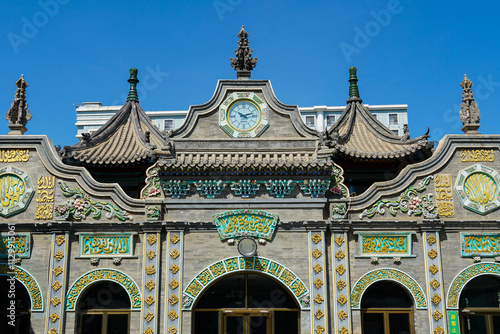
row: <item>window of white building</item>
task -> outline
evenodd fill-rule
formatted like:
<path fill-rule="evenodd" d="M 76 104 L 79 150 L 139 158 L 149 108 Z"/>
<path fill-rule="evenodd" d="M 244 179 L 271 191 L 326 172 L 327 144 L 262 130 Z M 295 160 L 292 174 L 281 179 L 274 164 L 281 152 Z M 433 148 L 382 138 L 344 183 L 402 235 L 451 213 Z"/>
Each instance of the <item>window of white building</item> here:
<path fill-rule="evenodd" d="M 389 114 L 389 124 L 392 125 L 397 125 L 398 123 L 398 115 L 396 114 Z"/>
<path fill-rule="evenodd" d="M 326 118 L 326 124 L 327 128 L 330 128 L 335 122 L 335 115 L 328 115 Z"/>
<path fill-rule="evenodd" d="M 167 131 L 173 130 L 174 126 L 174 120 L 172 119 L 165 119 L 164 122 L 164 130 Z"/>
<path fill-rule="evenodd" d="M 308 126 L 312 128 L 316 127 L 315 126 L 315 116 L 305 116 L 306 124 Z"/>

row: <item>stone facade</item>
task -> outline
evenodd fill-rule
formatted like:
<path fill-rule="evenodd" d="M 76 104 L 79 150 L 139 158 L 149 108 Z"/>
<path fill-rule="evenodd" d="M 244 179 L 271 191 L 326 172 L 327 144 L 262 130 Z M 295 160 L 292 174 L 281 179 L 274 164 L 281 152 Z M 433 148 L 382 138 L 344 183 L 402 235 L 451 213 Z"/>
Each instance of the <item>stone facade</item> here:
<path fill-rule="evenodd" d="M 392 180 L 374 183 L 363 193 L 351 195 L 348 180 L 344 180 L 344 166 L 336 164 L 337 150 L 343 143 L 334 133 L 320 134 L 308 128 L 302 121 L 297 107 L 284 105 L 274 95 L 269 82 L 262 80 L 221 80 L 212 99 L 203 105 L 190 107 L 185 125 L 167 136 L 157 131 L 155 141 L 165 140 L 165 147 L 149 146 L 149 134 L 136 130 L 137 136 L 151 151 L 148 171 L 143 170 L 145 186 L 139 198 L 130 198 L 117 183 L 98 183 L 84 165 L 77 167 L 56 151 L 46 136 L 10 135 L 0 136 L 1 232 L 7 245 L 9 229 L 16 234 L 28 233 L 30 239 L 29 256 L 8 258 L 10 246 L 5 248 L 2 275 L 13 275 L 26 286 L 31 296 L 30 317 L 32 333 L 77 333 L 79 310 L 85 293 L 98 282 L 115 282 L 130 296 L 129 333 L 190 333 L 195 331 L 194 310 L 202 295 L 224 277 L 230 277 L 232 272 L 258 274 L 279 283 L 296 303 L 300 333 L 362 334 L 363 296 L 375 282 L 391 282 L 403 289 L 411 300 L 412 333 L 457 333 L 457 325 L 449 320 L 459 309 L 457 299 L 465 285 L 480 274 L 497 277 L 500 252 L 498 228 L 499 214 L 496 202 L 500 197 L 500 135 L 465 134 L 444 136 L 430 156 L 406 167 Z M 220 106 L 234 91 L 243 95 L 251 91 L 268 106 L 269 126 L 260 136 L 232 138 L 220 125 Z M 425 136 L 416 143 L 387 133 L 386 148 L 396 144 L 401 157 L 413 150 L 429 150 Z M 257 252 L 247 258 L 239 254 L 238 241 L 249 236 L 257 242 Z M 214 215 L 222 213 L 240 218 L 228 219 L 230 237 L 224 238 Z M 268 240 L 264 237 L 265 213 L 278 218 L 275 231 Z M 350 114 L 362 107 L 359 97 L 351 96 Z M 89 137 L 89 151 L 102 144 L 97 137 Z M 486 246 L 471 239 L 491 236 L 492 242 Z M 38 309 L 33 305 L 38 288 L 43 302 Z M 370 168 L 369 162 L 358 156 L 357 164 Z M 138 101 L 129 101 L 126 106 L 138 111 Z M 355 158 L 355 154 L 347 150 L 342 161 Z M 34 190 L 31 196 L 20 185 L 29 188 L 29 181 Z M 348 126 L 356 129 L 354 115 Z M 271 312 L 264 306 L 262 312 Z"/>

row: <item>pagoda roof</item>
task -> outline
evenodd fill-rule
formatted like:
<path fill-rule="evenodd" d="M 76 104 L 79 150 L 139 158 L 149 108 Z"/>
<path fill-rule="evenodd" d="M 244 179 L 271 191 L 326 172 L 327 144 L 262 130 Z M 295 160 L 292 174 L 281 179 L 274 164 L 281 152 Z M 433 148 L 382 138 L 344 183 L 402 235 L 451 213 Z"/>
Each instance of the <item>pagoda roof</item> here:
<path fill-rule="evenodd" d="M 424 150 L 430 151 L 434 143 L 429 142 L 427 133 L 412 140 L 404 136 L 399 136 L 395 134 L 378 120 L 375 117 L 359 100 L 350 102 L 336 123 L 328 130 L 329 134 L 333 139 L 331 147 L 336 150 L 336 154 L 346 156 L 358 160 L 390 160 L 403 158 Z"/>
<path fill-rule="evenodd" d="M 160 131 L 152 122 L 150 118 L 141 107 L 138 100 L 136 88 L 137 80 L 137 70 L 134 68 L 130 70 L 131 76 L 129 80 L 131 85 L 127 101 L 120 110 L 99 129 L 95 132 L 90 134 L 83 134 L 83 140 L 75 145 L 69 146 L 65 146 L 62 154 L 65 161 L 75 161 L 82 164 L 107 166 L 120 165 L 127 165 L 148 162 L 156 159 L 156 155 L 155 150 L 162 147 L 165 141 L 164 136 Z"/>
<path fill-rule="evenodd" d="M 400 159 L 411 156 L 420 152 L 431 154 L 431 150 L 434 144 L 428 141 L 429 136 L 427 133 L 414 139 L 409 139 L 409 133 L 407 132 L 402 136 L 397 135 L 384 125 L 362 104 L 357 85 L 356 68 L 351 66 L 350 71 L 350 84 L 348 104 L 342 114 L 333 126 L 328 130 L 327 135 L 329 139 L 329 146 L 334 149 L 335 155 L 345 156 L 355 160 L 362 160 L 383 161 Z"/>

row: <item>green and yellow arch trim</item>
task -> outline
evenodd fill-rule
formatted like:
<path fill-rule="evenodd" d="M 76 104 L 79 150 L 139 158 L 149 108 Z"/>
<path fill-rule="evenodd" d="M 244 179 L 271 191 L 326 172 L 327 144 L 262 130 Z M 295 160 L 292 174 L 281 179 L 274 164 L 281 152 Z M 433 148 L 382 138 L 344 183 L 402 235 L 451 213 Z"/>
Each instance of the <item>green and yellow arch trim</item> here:
<path fill-rule="evenodd" d="M 352 309 L 359 309 L 362 296 L 366 289 L 372 284 L 378 281 L 388 280 L 396 282 L 408 289 L 415 302 L 417 309 L 423 309 L 427 308 L 427 303 L 425 295 L 419 284 L 411 277 L 407 274 L 397 269 L 388 268 L 386 269 L 379 269 L 369 272 L 360 278 L 353 287 L 351 294 L 351 305 Z"/>
<path fill-rule="evenodd" d="M 183 310 L 190 310 L 194 304 L 195 300 L 202 295 L 203 291 L 216 280 L 226 275 L 241 271 L 252 272 L 257 272 L 271 277 L 281 282 L 291 293 L 296 299 L 301 309 L 310 309 L 310 295 L 306 285 L 292 271 L 281 264 L 266 258 L 260 257 L 232 257 L 217 262 L 207 267 L 197 274 L 193 280 L 188 284 L 183 293 L 182 306 Z"/>
<path fill-rule="evenodd" d="M 448 291 L 447 304 L 447 309 L 458 309 L 459 299 L 461 293 L 464 287 L 469 281 L 478 276 L 487 274 L 500 275 L 500 264 L 491 262 L 485 262 L 483 263 L 474 264 L 466 268 L 457 275 L 452 282 L 450 286 Z"/>
<path fill-rule="evenodd" d="M 142 299 L 139 287 L 131 277 L 124 273 L 114 269 L 104 268 L 90 271 L 79 277 L 70 287 L 66 296 L 65 307 L 66 311 L 74 311 L 79 297 L 85 289 L 95 282 L 102 281 L 111 281 L 120 284 L 127 292 L 131 301 L 131 310 L 140 310 L 142 305 Z"/>
<path fill-rule="evenodd" d="M 31 311 L 43 312 L 43 298 L 40 287 L 38 283 L 35 279 L 29 272 L 18 266 L 14 265 L 11 266 L 7 264 L 0 264 L 0 275 L 14 277 L 24 285 L 28 292 L 30 297 L 31 303 Z"/>

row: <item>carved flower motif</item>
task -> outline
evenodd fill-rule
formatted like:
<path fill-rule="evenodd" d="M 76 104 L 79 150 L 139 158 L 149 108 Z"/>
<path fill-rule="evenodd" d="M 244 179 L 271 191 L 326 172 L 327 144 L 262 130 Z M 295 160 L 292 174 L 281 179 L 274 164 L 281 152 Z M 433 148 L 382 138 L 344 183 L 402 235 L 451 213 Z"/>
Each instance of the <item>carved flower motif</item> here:
<path fill-rule="evenodd" d="M 155 196 L 160 193 L 160 190 L 157 188 L 153 186 L 154 187 L 150 187 L 148 191 L 148 196 L 150 197 Z"/>
<path fill-rule="evenodd" d="M 235 239 L 228 239 L 227 242 L 228 245 L 234 245 L 235 243 Z"/>
<path fill-rule="evenodd" d="M 120 265 L 122 260 L 122 258 L 116 257 L 114 258 L 113 259 L 113 263 L 116 265 Z"/>
<path fill-rule="evenodd" d="M 91 258 L 91 261 L 90 261 L 92 265 L 98 265 L 100 260 L 99 258 Z"/>
<path fill-rule="evenodd" d="M 78 198 L 74 200 L 73 204 L 77 210 L 83 210 L 84 206 L 85 206 L 85 202 L 80 198 Z"/>
<path fill-rule="evenodd" d="M 342 192 L 342 190 L 340 186 L 338 185 L 333 186 L 330 190 L 330 192 L 332 192 L 334 194 L 340 195 Z"/>
<path fill-rule="evenodd" d="M 58 205 L 54 208 L 61 214 L 62 214 L 69 210 L 69 206 L 65 204 L 63 205 Z"/>
<path fill-rule="evenodd" d="M 421 203 L 421 199 L 420 199 L 417 197 L 413 197 L 412 199 L 411 197 L 409 204 L 409 208 L 412 210 L 414 210 L 418 208 L 420 203 Z"/>

